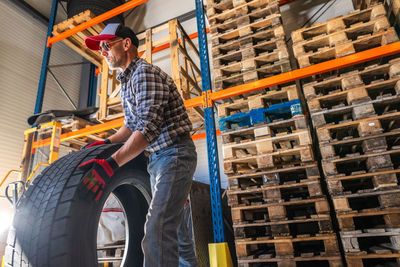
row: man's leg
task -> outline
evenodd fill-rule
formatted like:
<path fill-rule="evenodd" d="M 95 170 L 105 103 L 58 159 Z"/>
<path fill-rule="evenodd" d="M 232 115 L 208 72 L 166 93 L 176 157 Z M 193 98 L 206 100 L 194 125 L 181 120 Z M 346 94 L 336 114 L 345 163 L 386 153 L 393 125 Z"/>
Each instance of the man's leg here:
<path fill-rule="evenodd" d="M 182 218 L 181 224 L 178 229 L 179 259 L 179 267 L 198 267 L 198 265 L 194 249 L 194 246 L 190 229 L 188 228 L 191 226 L 190 207 L 189 205 L 185 205 L 184 211 L 184 215 Z"/>
<path fill-rule="evenodd" d="M 147 220 L 145 226 L 145 236 L 142 242 L 142 246 L 144 253 L 144 266 L 174 266 L 178 266 L 178 243 L 177 230 L 182 220 L 183 214 L 183 208 L 189 192 L 197 160 L 196 154 L 194 146 L 175 146 L 151 155 L 148 169 L 151 176 L 155 182 L 152 199 L 147 216 Z"/>

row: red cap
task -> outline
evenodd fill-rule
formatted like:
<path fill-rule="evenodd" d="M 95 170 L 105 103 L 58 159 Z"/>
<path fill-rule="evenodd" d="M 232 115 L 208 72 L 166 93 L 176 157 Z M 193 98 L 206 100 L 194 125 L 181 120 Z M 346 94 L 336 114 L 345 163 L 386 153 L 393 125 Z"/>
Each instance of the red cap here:
<path fill-rule="evenodd" d="M 99 35 L 91 36 L 85 38 L 85 43 L 88 48 L 92 50 L 98 50 L 100 49 L 99 45 L 101 41 L 109 40 L 116 37 L 129 38 L 130 38 L 133 44 L 137 47 L 138 47 L 139 41 L 136 36 L 134 32 L 129 28 L 122 25 L 123 24 L 115 23 L 109 23 L 103 30 Z"/>
<path fill-rule="evenodd" d="M 85 43 L 88 48 L 92 50 L 96 50 L 96 51 L 100 49 L 100 47 L 99 45 L 101 41 L 109 40 L 114 38 L 118 36 L 114 35 L 106 34 L 99 34 L 101 35 L 91 36 L 85 38 Z"/>

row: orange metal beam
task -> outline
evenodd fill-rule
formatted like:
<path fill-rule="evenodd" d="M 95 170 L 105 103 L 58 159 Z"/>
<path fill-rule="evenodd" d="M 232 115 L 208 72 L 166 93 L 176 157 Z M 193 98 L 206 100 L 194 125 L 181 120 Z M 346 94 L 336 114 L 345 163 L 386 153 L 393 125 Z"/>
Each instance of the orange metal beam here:
<path fill-rule="evenodd" d="M 200 134 L 195 134 L 191 136 L 192 138 L 192 140 L 198 140 L 206 138 L 206 133 L 198 133 Z M 220 135 L 221 135 L 221 134 L 220 130 L 216 130 L 216 134 L 217 136 Z"/>
<path fill-rule="evenodd" d="M 92 26 L 102 22 L 113 17 L 133 8 L 142 4 L 148 1 L 149 0 L 132 0 L 100 15 L 71 29 L 64 32 L 56 36 L 52 37 L 49 38 L 47 42 L 47 46 L 51 46 L 51 45 L 68 37 L 71 36 L 76 33 L 84 30 Z"/>
<path fill-rule="evenodd" d="M 66 141 L 77 138 L 101 132 L 115 128 L 118 128 L 124 125 L 124 118 L 120 118 L 111 121 L 87 127 L 76 131 L 65 133 L 61 135 L 60 140 L 61 142 Z M 36 148 L 44 146 L 49 145 L 51 140 L 52 139 L 48 138 L 46 139 L 34 142 L 32 146 L 33 149 Z"/>

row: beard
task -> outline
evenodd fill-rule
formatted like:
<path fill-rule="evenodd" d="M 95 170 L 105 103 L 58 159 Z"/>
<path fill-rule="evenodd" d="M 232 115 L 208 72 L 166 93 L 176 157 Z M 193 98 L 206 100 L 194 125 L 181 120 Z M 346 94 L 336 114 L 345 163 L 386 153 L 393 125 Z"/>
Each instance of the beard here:
<path fill-rule="evenodd" d="M 123 64 L 122 64 L 121 60 L 117 60 L 116 58 L 107 59 L 106 57 L 106 60 L 109 66 L 109 69 L 113 70 L 117 70 L 121 68 Z"/>

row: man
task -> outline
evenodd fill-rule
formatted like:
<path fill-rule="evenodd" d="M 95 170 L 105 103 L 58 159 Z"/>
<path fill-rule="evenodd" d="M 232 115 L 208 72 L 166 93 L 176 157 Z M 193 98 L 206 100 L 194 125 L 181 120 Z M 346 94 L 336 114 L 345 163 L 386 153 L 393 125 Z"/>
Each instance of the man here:
<path fill-rule="evenodd" d="M 145 150 L 150 153 L 148 169 L 150 176 L 153 196 L 150 205 L 145 226 L 145 235 L 142 242 L 142 247 L 144 254 L 144 266 L 198 266 L 196 260 L 192 243 L 187 233 L 186 225 L 182 223 L 184 206 L 189 192 L 197 162 L 197 156 L 193 142 L 190 137 L 192 126 L 187 114 L 181 97 L 172 79 L 158 67 L 150 64 L 138 57 L 138 39 L 132 30 L 120 24 L 113 23 L 107 25 L 100 35 L 85 38 L 86 47 L 93 50 L 99 50 L 112 70 L 122 70 L 117 79 L 121 82 L 121 101 L 123 106 L 125 118 L 125 126 L 121 127 L 116 133 L 103 142 L 94 142 L 91 146 L 107 143 L 125 143 L 122 147 L 106 160 L 94 159 L 79 166 L 85 169 L 91 169 L 90 175 L 84 179 L 87 189 L 93 193 L 95 200 L 99 199 L 105 184 L 110 181 L 115 170 L 137 156 Z"/>

